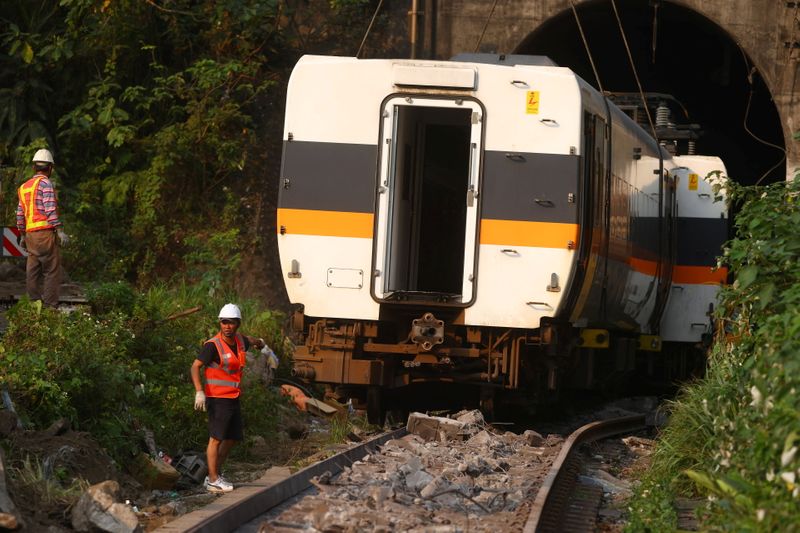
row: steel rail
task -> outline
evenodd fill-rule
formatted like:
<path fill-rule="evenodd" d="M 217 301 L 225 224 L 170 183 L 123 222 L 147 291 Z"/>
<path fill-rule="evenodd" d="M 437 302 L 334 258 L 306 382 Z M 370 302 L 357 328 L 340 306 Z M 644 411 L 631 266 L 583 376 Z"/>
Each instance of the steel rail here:
<path fill-rule="evenodd" d="M 523 531 L 527 533 L 540 533 L 548 529 L 548 525 L 557 520 L 564 502 L 558 502 L 559 490 L 563 490 L 562 484 L 568 482 L 565 468 L 573 454 L 581 444 L 610 437 L 615 435 L 633 432 L 646 427 L 644 414 L 589 423 L 571 434 L 564 443 L 555 461 L 538 492 Z"/>
<path fill-rule="evenodd" d="M 408 432 L 404 427 L 383 434 L 359 445 L 344 451 L 322 461 L 313 464 L 289 476 L 278 479 L 270 478 L 269 473 L 262 478 L 262 482 L 251 485 L 245 484 L 232 492 L 222 496 L 205 508 L 187 514 L 174 521 L 167 523 L 155 531 L 165 533 L 171 532 L 214 533 L 232 531 L 310 487 L 312 479 L 328 472 L 332 475 L 336 475 L 345 467 L 361 459 L 367 454 L 373 452 L 380 446 L 390 440 L 402 437 Z"/>

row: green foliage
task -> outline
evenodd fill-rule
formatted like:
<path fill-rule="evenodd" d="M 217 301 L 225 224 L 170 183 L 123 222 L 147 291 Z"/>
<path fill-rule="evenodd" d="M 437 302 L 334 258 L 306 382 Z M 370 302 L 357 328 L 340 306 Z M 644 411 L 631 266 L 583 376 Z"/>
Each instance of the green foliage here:
<path fill-rule="evenodd" d="M 9 389 L 21 414 L 32 427 L 43 428 L 62 416 L 68 418 L 76 428 L 91 432 L 113 456 L 123 461 L 138 450 L 143 428 L 152 430 L 160 446 L 175 453 L 181 450 L 203 449 L 207 440 L 205 417 L 193 410 L 194 389 L 190 380 L 189 369 L 203 342 L 218 331 L 216 313 L 225 302 L 238 299 L 228 293 L 211 300 L 201 286 L 184 284 L 158 285 L 144 292 L 136 292 L 126 283 L 106 283 L 94 286 L 88 294 L 95 315 L 86 311 L 67 314 L 41 307 L 41 302 L 20 302 L 8 313 L 9 327 L 0 350 L 0 382 Z M 270 436 L 274 431 L 279 393 L 265 387 L 256 379 L 248 379 L 243 399 L 248 435 Z M 264 309 L 254 301 L 239 301 L 244 314 L 242 332 L 265 339 L 282 358 L 286 357 L 280 325 L 283 316 Z M 201 310 L 181 317 L 180 312 L 197 308 Z"/>
<path fill-rule="evenodd" d="M 800 531 L 800 513 L 796 512 L 800 495 L 800 459 L 797 444 L 800 433 L 800 360 L 796 357 L 800 350 L 800 271 L 796 267 L 800 253 L 799 211 L 800 180 L 763 187 L 743 187 L 732 184 L 727 188 L 731 201 L 743 204 L 736 221 L 737 238 L 728 243 L 720 263 L 733 271 L 737 280 L 723 291 L 718 315 L 722 327 L 711 354 L 707 378 L 687 389 L 673 406 L 673 414 L 656 451 L 653 464 L 632 507 L 643 514 L 634 518 L 630 531 L 646 531 L 649 521 L 658 521 L 658 510 L 667 507 L 672 494 L 699 495 L 708 498 L 703 526 L 706 531 Z M 654 507 L 652 497 L 643 491 L 662 486 L 661 499 Z"/>
<path fill-rule="evenodd" d="M 187 252 L 184 256 L 187 277 L 207 289 L 208 294 L 212 295 L 220 290 L 238 269 L 241 260 L 240 249 L 240 242 L 237 229 L 230 230 L 207 234 L 187 236 L 185 240 Z"/>
<path fill-rule="evenodd" d="M 636 489 L 635 496 L 629 507 L 630 513 L 629 520 L 624 530 L 628 532 L 664 532 L 677 530 L 677 514 L 672 502 L 673 491 L 669 485 L 669 480 L 653 475 L 648 475 Z"/>
<path fill-rule="evenodd" d="M 101 316 L 107 315 L 110 313 L 120 313 L 127 316 L 131 315 L 134 307 L 136 297 L 133 288 L 127 283 L 121 282 L 109 282 L 97 284 L 86 289 L 86 297 L 91 307 L 94 314 Z"/>
<path fill-rule="evenodd" d="M 36 3 L 13 0 L 4 3 L 0 18 L 0 171 L 3 218 L 13 225 L 17 201 L 14 191 L 30 174 L 30 157 L 37 148 L 50 147 L 55 154 L 59 214 L 73 240 L 62 252 L 71 280 L 87 282 L 92 311 L 63 315 L 24 301 L 10 313 L 10 327 L 0 348 L 0 379 L 10 390 L 26 419 L 39 428 L 64 415 L 79 429 L 92 431 L 116 458 L 122 458 L 137 445 L 141 428 L 153 429 L 158 443 L 171 450 L 202 449 L 206 442 L 205 418 L 193 411 L 189 367 L 201 343 L 216 332 L 215 312 L 227 301 L 237 301 L 246 313 L 242 331 L 263 337 L 286 362 L 290 348 L 281 334 L 282 317 L 236 295 L 244 251 L 260 248 L 267 205 L 272 205 L 270 180 L 277 176 L 285 82 L 291 68 L 302 53 L 354 54 L 372 15 L 372 4 L 364 0 L 315 0 L 295 4 L 271 0 L 170 1 L 166 2 L 66 0 Z M 274 393 L 256 384 L 244 399 L 248 430 L 266 434 L 274 424 Z M 388 19 L 380 16 L 373 29 L 373 51 L 385 45 L 379 34 Z M 202 311 L 181 319 L 171 316 L 199 305 Z"/>
<path fill-rule="evenodd" d="M 314 0 L 295 4 L 270 0 L 173 1 L 168 4 L 130 0 L 107 2 L 67 0 L 39 4 L 10 0 L 0 14 L 0 160 L 4 190 L 13 190 L 28 168 L 19 175 L 6 169 L 19 163 L 16 150 L 40 139 L 54 150 L 60 178 L 58 185 L 60 212 L 73 239 L 63 255 L 72 280 L 111 281 L 126 279 L 140 287 L 185 271 L 213 292 L 223 290 L 221 280 L 228 272 L 215 272 L 219 258 L 207 259 L 217 246 L 204 247 L 209 237 L 237 234 L 245 247 L 260 244 L 260 229 L 243 216 L 252 206 L 263 207 L 269 180 L 277 175 L 283 86 L 293 65 L 302 53 L 355 54 L 373 11 L 367 0 Z M 373 51 L 390 42 L 379 36 L 387 21 L 386 9 L 373 28 Z M 3 212 L 8 221 L 16 204 L 13 194 L 3 197 Z M 237 250 L 228 255 L 235 265 Z"/>
<path fill-rule="evenodd" d="M 142 375 L 137 363 L 120 356 L 131 347 L 133 335 L 120 316 L 108 315 L 100 321 L 87 313 L 78 312 L 67 315 L 41 306 L 41 302 L 22 301 L 8 313 L 9 325 L 1 348 L 2 364 L 2 382 L 15 394 L 31 424 L 37 427 L 44 427 L 59 417 L 65 417 L 78 426 L 90 430 L 108 413 L 122 412 L 132 399 L 135 385 Z"/>

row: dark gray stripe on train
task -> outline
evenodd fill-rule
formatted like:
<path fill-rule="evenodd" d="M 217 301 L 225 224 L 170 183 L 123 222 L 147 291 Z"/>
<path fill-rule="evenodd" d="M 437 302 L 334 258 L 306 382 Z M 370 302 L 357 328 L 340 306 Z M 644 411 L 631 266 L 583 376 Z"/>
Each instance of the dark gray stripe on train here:
<path fill-rule="evenodd" d="M 293 209 L 305 209 L 373 213 L 374 207 L 377 146 L 369 145 L 291 141 L 284 143 L 278 207 Z"/>
<path fill-rule="evenodd" d="M 728 219 L 679 217 L 676 226 L 676 264 L 684 266 L 709 266 L 716 265 L 716 257 L 721 255 L 722 246 L 728 238 Z M 658 219 L 651 217 L 638 217 L 631 219 L 631 238 L 634 256 L 643 259 L 656 259 L 659 250 L 658 229 Z"/>
<path fill-rule="evenodd" d="M 678 218 L 677 225 L 677 259 L 676 264 L 684 266 L 711 266 L 716 265 L 716 258 L 722 254 L 722 247 L 728 238 L 728 218 L 688 218 Z"/>
<path fill-rule="evenodd" d="M 659 247 L 659 222 L 657 218 L 653 217 L 630 217 L 630 240 L 633 246 L 633 256 L 642 259 L 652 260 L 654 261 L 658 259 Z"/>
<path fill-rule="evenodd" d="M 530 153 L 515 153 L 499 151 L 486 151 L 484 157 L 484 169 L 482 191 L 482 217 L 490 219 L 568 223 L 578 223 L 577 207 L 579 160 L 578 156 Z M 576 201 L 570 204 L 567 196 L 574 193 Z"/>

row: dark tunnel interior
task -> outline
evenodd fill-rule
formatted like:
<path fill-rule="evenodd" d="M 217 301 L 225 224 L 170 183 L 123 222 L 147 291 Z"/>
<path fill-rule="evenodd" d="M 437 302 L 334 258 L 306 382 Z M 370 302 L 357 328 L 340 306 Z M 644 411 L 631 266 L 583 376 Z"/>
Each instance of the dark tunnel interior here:
<path fill-rule="evenodd" d="M 670 94 L 682 103 L 688 115 L 688 122 L 700 124 L 702 133 L 696 144 L 696 154 L 719 156 L 725 163 L 730 177 L 741 184 L 770 183 L 786 179 L 785 145 L 779 115 L 766 85 L 744 52 L 728 34 L 713 22 L 691 9 L 661 0 L 616 0 L 621 22 L 642 87 L 645 92 Z M 639 92 L 612 3 L 603 0 L 583 3 L 575 8 L 604 91 L 613 92 Z M 515 54 L 546 55 L 560 65 L 570 68 L 596 88 L 598 84 L 573 11 L 568 9 L 535 30 L 514 50 Z"/>

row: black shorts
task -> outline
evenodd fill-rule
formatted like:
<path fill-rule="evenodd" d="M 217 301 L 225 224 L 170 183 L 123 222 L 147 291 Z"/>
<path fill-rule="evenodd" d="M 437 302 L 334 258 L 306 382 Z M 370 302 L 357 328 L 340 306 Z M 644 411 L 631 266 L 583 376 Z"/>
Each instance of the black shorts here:
<path fill-rule="evenodd" d="M 230 440 L 243 441 L 243 424 L 239 398 L 221 398 L 207 397 L 206 402 L 208 414 L 208 428 L 210 437 L 219 440 Z"/>

